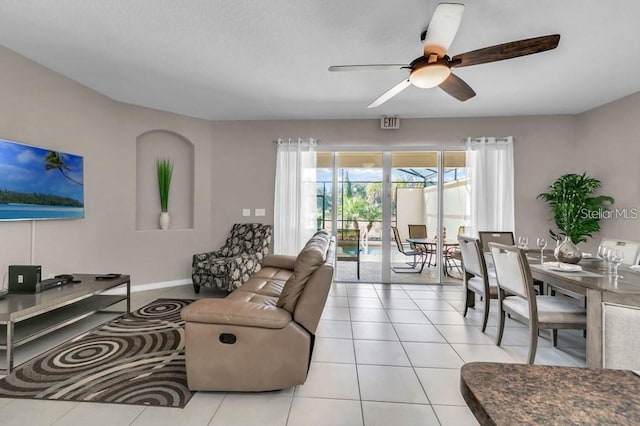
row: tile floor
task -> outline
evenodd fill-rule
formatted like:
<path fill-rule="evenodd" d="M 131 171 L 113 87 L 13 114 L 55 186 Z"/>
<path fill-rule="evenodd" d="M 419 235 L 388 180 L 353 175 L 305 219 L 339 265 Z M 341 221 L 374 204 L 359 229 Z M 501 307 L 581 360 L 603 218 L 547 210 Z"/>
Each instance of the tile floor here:
<path fill-rule="evenodd" d="M 477 425 L 459 392 L 459 369 L 466 361 L 524 362 L 527 352 L 527 328 L 509 319 L 501 348 L 494 345 L 497 325 L 496 305 L 492 305 L 490 319 L 486 334 L 478 329 L 483 316 L 480 304 L 464 318 L 460 315 L 464 296 L 461 286 L 358 284 L 334 283 L 317 332 L 316 345 L 308 378 L 304 385 L 282 391 L 257 394 L 197 392 L 184 409 L 69 402 L 0 399 L 0 424 L 5 425 L 174 425 L 350 425 Z M 546 334 L 540 337 L 536 363 L 575 366 L 585 366 L 585 342 L 580 331 L 560 330 L 558 348 L 552 348 Z M 188 286 L 132 293 L 132 307 L 136 308 L 160 297 L 195 298 L 192 287 Z M 203 288 L 200 297 L 219 296 Z M 45 338 L 53 345 L 66 336 Z"/>

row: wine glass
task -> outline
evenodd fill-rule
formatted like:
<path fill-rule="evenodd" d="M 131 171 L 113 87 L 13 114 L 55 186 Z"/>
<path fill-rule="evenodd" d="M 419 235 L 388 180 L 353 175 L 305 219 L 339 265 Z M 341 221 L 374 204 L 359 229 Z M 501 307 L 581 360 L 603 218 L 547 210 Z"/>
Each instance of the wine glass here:
<path fill-rule="evenodd" d="M 527 250 L 528 241 L 528 237 L 524 236 L 519 236 L 518 240 L 518 244 L 521 249 L 526 250 Z"/>
<path fill-rule="evenodd" d="M 537 238 L 537 245 L 540 250 L 540 263 L 543 264 L 544 262 L 544 250 L 547 246 L 547 241 L 544 237 L 541 237 Z"/>
<path fill-rule="evenodd" d="M 607 266 L 608 275 L 612 275 L 612 267 L 611 258 L 614 249 L 610 247 L 604 247 L 602 251 L 602 256 L 604 261 L 606 262 Z"/>
<path fill-rule="evenodd" d="M 611 249 L 610 252 L 610 261 L 613 265 L 613 277 L 617 279 L 617 278 L 621 278 L 623 277 L 618 275 L 618 269 L 619 265 L 623 263 L 624 259 L 624 254 L 622 250 L 616 249 Z"/>
<path fill-rule="evenodd" d="M 601 271 L 607 270 L 605 255 L 605 252 L 607 248 L 607 246 L 601 244 L 598 247 L 596 256 L 602 261 L 599 270 L 603 270 Z"/>

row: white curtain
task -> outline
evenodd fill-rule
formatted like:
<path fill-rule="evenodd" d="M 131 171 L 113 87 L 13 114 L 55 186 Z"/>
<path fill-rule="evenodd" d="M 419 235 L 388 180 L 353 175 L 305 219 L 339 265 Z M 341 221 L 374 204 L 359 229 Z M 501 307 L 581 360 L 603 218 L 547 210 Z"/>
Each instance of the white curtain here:
<path fill-rule="evenodd" d="M 483 137 L 476 139 L 468 138 L 466 142 L 467 147 L 466 164 L 468 172 L 468 181 L 470 201 L 469 217 L 471 230 L 467 234 L 477 236 L 477 231 L 514 231 L 515 226 L 514 217 L 514 176 L 513 137 L 501 138 Z"/>
<path fill-rule="evenodd" d="M 282 140 L 277 140 L 277 157 L 275 189 L 273 242 L 274 254 L 297 255 L 306 242 L 314 233 L 317 227 L 316 220 L 316 148 L 317 142 L 313 139 Z"/>

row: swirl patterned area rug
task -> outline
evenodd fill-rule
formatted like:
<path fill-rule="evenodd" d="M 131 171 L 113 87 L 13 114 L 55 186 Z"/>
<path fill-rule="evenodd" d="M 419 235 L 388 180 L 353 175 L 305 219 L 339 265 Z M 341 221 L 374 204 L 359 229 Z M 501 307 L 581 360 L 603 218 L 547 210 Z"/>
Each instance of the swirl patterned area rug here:
<path fill-rule="evenodd" d="M 180 317 L 180 310 L 193 300 L 171 299 L 159 299 L 134 312 L 112 321 L 78 338 L 65 343 L 27 362 L 0 381 L 0 397 L 115 403 L 184 408 L 193 394 L 187 387 L 184 350 L 184 323 Z"/>

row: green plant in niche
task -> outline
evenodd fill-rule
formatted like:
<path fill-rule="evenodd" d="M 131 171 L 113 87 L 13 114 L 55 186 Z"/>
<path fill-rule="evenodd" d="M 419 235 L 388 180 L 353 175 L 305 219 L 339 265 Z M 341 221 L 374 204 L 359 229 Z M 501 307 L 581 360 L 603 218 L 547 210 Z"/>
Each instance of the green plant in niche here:
<path fill-rule="evenodd" d="M 161 210 L 163 212 L 168 212 L 168 204 L 169 192 L 172 178 L 173 168 L 173 162 L 168 159 L 158 159 L 156 162 L 157 175 Z"/>
<path fill-rule="evenodd" d="M 559 231 L 549 230 L 551 237 L 557 240 L 565 236 L 569 237 L 573 243 L 587 242 L 587 237 L 592 237 L 592 234 L 600 230 L 599 222 L 602 210 L 614 203 L 613 197 L 601 195 L 597 196 L 592 195 L 601 185 L 600 181 L 583 173 L 582 175 L 574 174 L 567 174 L 560 177 L 549 187 L 549 191 L 538 195 L 537 197 L 547 202 L 551 208 L 556 225 Z"/>

